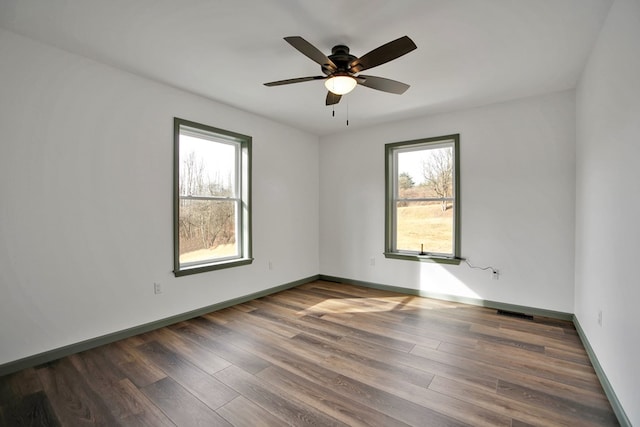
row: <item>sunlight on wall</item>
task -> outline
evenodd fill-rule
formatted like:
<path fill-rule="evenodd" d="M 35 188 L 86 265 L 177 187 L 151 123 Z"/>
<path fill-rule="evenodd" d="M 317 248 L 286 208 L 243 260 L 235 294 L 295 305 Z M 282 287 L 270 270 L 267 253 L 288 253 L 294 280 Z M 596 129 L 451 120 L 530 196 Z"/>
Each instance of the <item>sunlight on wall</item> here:
<path fill-rule="evenodd" d="M 431 263 L 421 263 L 419 269 L 419 290 L 429 293 L 459 296 L 469 298 L 481 299 L 483 297 L 470 288 L 457 277 L 448 271 L 449 268 L 457 268 L 455 267 L 441 264 Z"/>

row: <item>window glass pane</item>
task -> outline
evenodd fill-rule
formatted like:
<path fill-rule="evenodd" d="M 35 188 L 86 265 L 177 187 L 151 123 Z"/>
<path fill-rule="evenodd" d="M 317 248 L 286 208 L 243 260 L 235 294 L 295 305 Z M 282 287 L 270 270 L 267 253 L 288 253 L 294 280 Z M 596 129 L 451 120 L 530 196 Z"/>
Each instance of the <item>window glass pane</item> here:
<path fill-rule="evenodd" d="M 397 184 L 398 198 L 444 198 L 453 197 L 453 146 L 447 146 L 436 148 L 426 148 L 418 150 L 403 151 L 397 152 Z"/>
<path fill-rule="evenodd" d="M 189 135 L 181 134 L 180 139 L 179 192 L 180 196 L 207 196 L 236 197 L 236 145 L 232 143 L 217 142 L 210 140 Z"/>
<path fill-rule="evenodd" d="M 398 201 L 396 205 L 396 249 L 400 251 L 410 251 L 447 254 L 453 254 L 454 206 L 454 201 L 443 202 L 405 201 Z"/>
<path fill-rule="evenodd" d="M 185 264 L 238 256 L 239 252 L 236 236 L 236 208 L 237 202 L 233 201 L 211 200 L 202 200 L 180 199 L 179 233 L 179 254 L 180 264 Z"/>

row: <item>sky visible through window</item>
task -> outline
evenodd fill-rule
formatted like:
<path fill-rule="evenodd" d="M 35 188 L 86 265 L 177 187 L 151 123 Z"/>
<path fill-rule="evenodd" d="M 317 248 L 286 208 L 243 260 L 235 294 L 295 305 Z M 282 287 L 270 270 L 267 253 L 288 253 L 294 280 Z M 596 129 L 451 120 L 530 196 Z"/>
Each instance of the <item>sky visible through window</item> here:
<path fill-rule="evenodd" d="M 420 185 L 424 183 L 425 179 L 423 173 L 423 164 L 430 165 L 430 160 L 436 151 L 448 150 L 450 148 L 438 148 L 436 149 L 426 149 L 406 151 L 398 153 L 398 174 L 407 173 L 411 176 L 415 185 Z"/>
<path fill-rule="evenodd" d="M 234 182 L 232 178 L 235 164 L 235 149 L 234 145 L 223 142 L 216 142 L 206 139 L 194 137 L 189 135 L 180 134 L 180 159 L 183 160 L 180 165 L 180 174 L 184 173 L 184 159 L 187 159 L 191 153 L 196 153 L 197 162 L 201 163 L 203 176 L 208 183 L 224 183 L 225 187 L 232 189 L 232 193 L 235 193 Z"/>

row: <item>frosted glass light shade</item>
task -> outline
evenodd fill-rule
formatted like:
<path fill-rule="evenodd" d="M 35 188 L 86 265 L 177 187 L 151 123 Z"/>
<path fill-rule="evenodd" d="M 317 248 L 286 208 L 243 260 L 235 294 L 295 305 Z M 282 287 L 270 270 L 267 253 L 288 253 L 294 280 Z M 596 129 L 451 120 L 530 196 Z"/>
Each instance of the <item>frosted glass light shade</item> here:
<path fill-rule="evenodd" d="M 335 76 L 325 80 L 325 87 L 331 92 L 337 95 L 343 95 L 348 93 L 354 89 L 358 82 L 352 77 L 348 76 Z"/>

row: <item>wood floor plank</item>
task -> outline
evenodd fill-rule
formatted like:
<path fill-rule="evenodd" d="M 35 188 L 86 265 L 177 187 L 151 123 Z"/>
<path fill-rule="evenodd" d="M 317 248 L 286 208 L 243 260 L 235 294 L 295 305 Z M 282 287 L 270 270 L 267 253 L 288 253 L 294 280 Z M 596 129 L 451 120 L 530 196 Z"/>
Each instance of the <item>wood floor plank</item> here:
<path fill-rule="evenodd" d="M 184 326 L 171 330 L 206 348 L 222 358 L 250 373 L 256 373 L 269 366 L 268 362 L 258 356 L 231 343 L 210 330 L 214 325 L 210 320 L 203 318 L 194 319 L 188 326 Z"/>
<path fill-rule="evenodd" d="M 37 372 L 52 408 L 61 424 L 67 426 L 116 426 L 120 424 L 117 419 L 110 411 L 99 396 L 88 386 L 86 380 L 73 366 L 68 357 L 39 368 Z"/>
<path fill-rule="evenodd" d="M 209 407 L 203 403 L 172 379 L 168 377 L 146 386 L 141 391 L 153 402 L 178 426 L 232 426 L 228 422 Z"/>
<path fill-rule="evenodd" d="M 394 360 L 382 360 L 376 357 L 366 356 L 351 351 L 347 348 L 301 333 L 292 339 L 301 346 L 313 349 L 318 353 L 324 355 L 326 358 L 339 359 L 343 361 L 343 365 L 347 366 L 360 367 L 360 372 L 380 379 L 385 378 L 385 381 L 398 384 L 411 384 L 421 387 L 428 387 L 434 375 L 428 372 L 411 368 L 401 364 L 397 364 Z"/>
<path fill-rule="evenodd" d="M 231 308 L 238 310 L 245 312 L 251 312 L 255 310 L 256 308 L 253 301 L 249 301 L 251 302 L 247 302 L 235 305 Z"/>
<path fill-rule="evenodd" d="M 571 362 L 590 367 L 591 363 L 589 358 L 586 352 L 573 351 L 569 351 L 555 348 L 550 346 L 545 346 L 545 354 L 550 357 Z"/>
<path fill-rule="evenodd" d="M 61 426 L 52 408 L 48 398 L 44 391 L 39 391 L 32 394 L 25 395 L 10 402 L 6 402 L 0 406 L 0 425 L 14 427 L 31 426 L 35 427 L 40 426 L 49 426 L 54 427 Z"/>
<path fill-rule="evenodd" d="M 163 346 L 185 360 L 207 373 L 212 374 L 229 366 L 232 363 L 220 357 L 213 352 L 177 334 L 168 328 L 163 328 L 153 332 L 150 336 L 153 340 L 161 342 Z"/>
<path fill-rule="evenodd" d="M 305 311 L 308 313 L 312 311 L 319 304 L 324 304 L 327 300 L 327 298 L 308 293 L 303 287 L 299 287 L 295 288 L 291 288 L 291 292 L 286 292 L 286 295 L 284 295 L 284 300 L 295 305 L 297 304 L 300 308 L 300 310 Z"/>
<path fill-rule="evenodd" d="M 441 315 L 439 311 L 433 310 L 426 310 L 422 311 L 418 311 L 407 316 L 403 321 L 403 323 L 414 326 L 414 327 L 423 328 L 428 325 L 442 331 L 449 331 L 454 335 L 469 331 L 472 325 L 471 322 L 452 316 L 447 316 Z"/>
<path fill-rule="evenodd" d="M 414 319 L 421 319 L 425 320 L 430 317 L 435 317 L 452 320 L 456 320 L 459 322 L 466 322 L 469 324 L 477 324 L 489 327 L 498 327 L 505 320 L 497 316 L 496 311 L 484 308 L 479 310 L 474 306 L 472 310 L 467 306 L 461 305 L 458 305 L 444 309 L 436 309 L 424 310 L 426 309 L 415 310 L 411 312 L 406 323 L 410 323 Z"/>
<path fill-rule="evenodd" d="M 153 427 L 158 426 L 172 426 L 173 424 L 155 405 L 151 405 L 149 401 L 111 361 L 107 359 L 102 351 L 98 348 L 80 353 L 69 357 L 73 365 L 82 376 L 91 380 L 88 384 L 95 393 L 99 395 L 112 414 L 118 418 L 125 425 L 136 425 Z"/>
<path fill-rule="evenodd" d="M 420 405 L 392 393 L 362 382 L 347 376 L 340 375 L 332 381 L 331 386 L 338 393 L 366 405 L 370 405 L 374 407 L 379 411 L 391 417 L 416 427 L 450 427 L 473 426 L 473 423 L 465 423 L 442 413 Z"/>
<path fill-rule="evenodd" d="M 14 390 L 12 390 L 12 386 L 11 381 L 12 377 L 17 373 L 12 374 L 0 377 L 0 402 L 6 402 L 15 397 L 14 394 Z"/>
<path fill-rule="evenodd" d="M 335 333 L 334 328 L 319 328 L 306 322 L 303 316 L 298 316 L 293 312 L 282 307 L 261 299 L 257 301 L 257 309 L 250 313 L 254 316 L 270 321 L 286 325 L 296 329 L 297 333 L 302 331 L 311 335 L 315 335 L 322 338 L 337 341 L 344 335 Z"/>
<path fill-rule="evenodd" d="M 411 352 L 428 360 L 434 361 L 453 366 L 469 369 L 476 372 L 481 372 L 494 378 L 499 378 L 516 383 L 523 383 L 539 391 L 561 397 L 567 395 L 579 396 L 580 399 L 595 407 L 610 408 L 609 403 L 601 389 L 595 390 L 591 387 L 587 389 L 563 383 L 551 378 L 540 376 L 534 371 L 529 373 L 511 369 L 507 366 L 493 363 L 492 359 L 484 361 L 477 359 L 473 354 L 469 354 L 464 351 L 460 353 L 445 352 L 418 346 Z M 438 372 L 438 374 L 457 381 L 461 379 Z"/>
<path fill-rule="evenodd" d="M 489 392 L 485 389 L 479 388 L 475 386 L 437 376 L 430 385 L 430 389 L 491 410 L 512 417 L 517 417 L 519 422 L 525 421 L 534 425 L 542 425 L 546 426 L 561 425 L 570 425 L 572 422 L 572 417 L 565 416 L 565 414 L 549 410 L 544 407 L 533 407 L 516 399 L 512 399 L 508 397 L 498 394 L 497 391 Z"/>
<path fill-rule="evenodd" d="M 281 427 L 283 424 L 283 420 L 271 414 L 271 413 L 255 404 L 241 395 L 216 410 L 219 414 L 234 426 L 241 427 L 245 426 L 258 427 Z"/>
<path fill-rule="evenodd" d="M 129 404 L 130 409 L 129 414 L 122 419 L 124 425 L 131 426 L 154 427 L 171 427 L 175 425 L 150 399 L 128 379 L 122 379 L 118 385 L 118 390 L 125 398 L 129 399 Z"/>
<path fill-rule="evenodd" d="M 39 392 L 43 390 L 41 383 L 34 368 L 29 368 L 22 371 L 20 371 L 10 376 L 9 380 L 12 391 L 17 396 L 24 397 Z"/>
<path fill-rule="evenodd" d="M 337 331 L 342 336 L 348 336 L 364 341 L 403 351 L 410 351 L 414 346 L 419 344 L 428 347 L 437 348 L 441 341 L 426 336 L 413 334 L 413 331 L 395 328 L 387 328 L 383 325 L 379 325 L 377 329 L 378 333 L 373 333 L 344 324 L 340 319 L 332 319 L 331 316 L 323 315 L 321 316 L 304 316 L 300 320 L 319 329 L 323 329 L 329 331 Z M 475 340 L 472 344 L 475 345 Z"/>
<path fill-rule="evenodd" d="M 316 323 L 324 322 L 328 322 L 332 323 L 331 327 L 344 331 L 345 335 L 351 336 L 362 340 L 394 349 L 408 352 L 414 347 L 415 343 L 408 339 L 400 339 L 389 333 L 389 329 L 385 329 L 379 325 L 371 325 L 370 322 L 360 321 L 355 323 L 348 319 L 344 316 L 339 314 L 324 314 L 317 317 Z M 308 316 L 304 318 L 312 321 L 313 317 Z"/>
<path fill-rule="evenodd" d="M 512 348 L 525 350 L 530 352 L 543 353 L 545 352 L 545 346 L 538 344 L 532 344 L 526 341 L 514 339 L 492 334 L 473 332 L 469 331 L 469 335 L 475 339 L 480 343 L 495 344 L 504 347 L 512 347 Z"/>
<path fill-rule="evenodd" d="M 424 338 L 430 341 L 435 340 L 440 342 L 444 341 L 461 345 L 473 347 L 477 344 L 477 340 L 467 334 L 466 331 L 456 331 L 452 329 L 447 330 L 439 329 L 435 325 L 427 326 L 422 326 L 404 325 L 401 329 L 403 334 L 403 338 L 409 340 L 404 342 L 395 338 L 394 333 L 399 327 L 395 324 L 391 324 L 384 320 L 380 319 L 365 321 L 365 319 L 359 319 L 351 325 L 342 315 L 326 314 L 321 316 L 323 320 L 332 322 L 336 324 L 341 324 L 354 329 L 353 335 L 364 340 L 369 339 L 376 339 L 380 342 L 388 341 L 390 347 L 406 351 L 411 351 L 413 344 L 421 338 Z M 407 339 L 407 334 L 412 337 Z M 369 333 L 371 337 L 366 337 Z M 400 342 L 398 346 L 394 344 Z"/>
<path fill-rule="evenodd" d="M 298 314 L 302 314 L 302 312 L 307 306 L 303 303 L 299 304 L 291 301 L 287 298 L 288 292 L 280 292 L 280 293 L 269 295 L 263 297 L 260 299 L 270 303 L 292 311 Z"/>
<path fill-rule="evenodd" d="M 440 361 L 428 359 L 420 356 L 418 352 L 405 353 L 384 348 L 350 338 L 346 338 L 340 341 L 340 347 L 355 353 L 363 355 L 370 355 L 375 354 L 377 359 L 404 365 L 410 368 L 427 372 L 433 375 L 438 375 L 453 379 L 460 381 L 466 382 L 494 391 L 497 385 L 497 376 L 488 374 L 482 369 L 475 369 L 467 367 L 466 364 L 460 364 L 444 363 Z"/>
<path fill-rule="evenodd" d="M 247 312 L 241 311 L 239 316 L 236 317 L 237 321 L 244 323 L 249 323 L 260 328 L 262 328 L 285 338 L 290 338 L 296 335 L 300 332 L 294 325 L 289 325 L 282 322 L 273 321 L 272 319 L 263 317 L 261 318 L 257 317 L 251 312 Z"/>
<path fill-rule="evenodd" d="M 503 345 L 502 343 L 488 342 L 481 340 L 476 348 L 487 354 L 493 355 L 494 354 L 507 355 L 511 360 L 528 361 L 535 360 L 534 364 L 538 361 L 546 366 L 556 374 L 555 378 L 562 375 L 580 378 L 586 381 L 590 384 L 596 383 L 597 376 L 592 366 L 556 357 L 548 357 L 548 353 L 545 349 L 539 357 L 532 358 L 528 348 L 515 347 L 510 344 Z M 542 369 L 537 372 L 544 372 Z"/>
<path fill-rule="evenodd" d="M 615 416 L 610 410 L 604 410 L 585 405 L 578 401 L 573 399 L 563 397 L 553 396 L 538 392 L 527 387 L 503 381 L 499 381 L 498 386 L 498 393 L 519 400 L 535 407 L 550 408 L 559 413 L 569 413 L 573 415 L 581 425 L 606 426 L 614 426 L 619 425 Z"/>
<path fill-rule="evenodd" d="M 164 372 L 146 360 L 140 358 L 133 349 L 130 343 L 137 345 L 142 341 L 123 340 L 118 342 L 102 346 L 101 349 L 104 353 L 106 358 L 116 365 L 136 386 L 143 387 L 166 377 Z"/>
<path fill-rule="evenodd" d="M 319 384 L 325 384 L 338 376 L 338 374 L 330 370 L 326 363 L 325 357 L 305 348 L 301 347 L 290 340 L 273 340 L 267 339 L 260 341 L 247 337 L 233 331 L 229 338 L 238 346 L 242 348 L 250 349 L 262 359 L 304 378 Z"/>
<path fill-rule="evenodd" d="M 513 419 L 512 422 L 511 426 L 514 427 L 536 427 L 536 425 L 526 423 L 522 421 L 515 419 Z"/>
<path fill-rule="evenodd" d="M 471 332 L 482 334 L 491 335 L 502 338 L 513 339 L 517 341 L 527 342 L 534 345 L 546 346 L 550 346 L 568 351 L 574 350 L 577 345 L 581 347 L 581 343 L 576 342 L 573 337 L 566 337 L 558 338 L 541 335 L 536 334 L 534 330 L 522 330 L 501 326 L 499 329 L 489 328 L 483 325 L 472 325 Z"/>
<path fill-rule="evenodd" d="M 119 419 L 125 418 L 131 414 L 129 406 L 130 401 L 117 390 L 118 383 L 126 377 L 116 367 L 103 357 L 103 353 L 95 349 L 72 355 L 68 359 L 80 375 L 84 378 L 91 378 L 87 385 L 98 395 L 113 415 Z"/>
<path fill-rule="evenodd" d="M 274 391 L 269 384 L 264 382 L 255 376 L 248 373 L 234 366 L 231 366 L 215 374 L 214 376 L 224 383 L 233 388 L 255 404 L 263 408 L 291 425 L 298 426 L 347 426 L 347 425 L 301 402 L 290 394 L 282 395 Z"/>
<path fill-rule="evenodd" d="M 165 372 L 169 376 L 210 408 L 214 410 L 230 401 L 236 397 L 237 393 L 217 380 L 212 376 L 199 369 L 190 363 L 182 359 L 174 353 L 156 341 L 151 341 L 137 347 L 149 360 Z"/>
<path fill-rule="evenodd" d="M 506 317 L 501 319 L 500 328 L 504 330 L 514 331 L 526 333 L 532 333 L 541 338 L 547 338 L 553 340 L 557 340 L 564 341 L 569 340 L 574 341 L 575 335 L 574 333 L 569 334 L 566 325 L 561 326 L 554 322 L 549 322 L 544 318 L 535 318 L 531 321 L 525 322 Z"/>
<path fill-rule="evenodd" d="M 511 351 L 500 351 L 494 347 L 487 345 L 482 345 L 477 349 L 471 349 L 446 343 L 444 343 L 439 347 L 438 351 L 464 356 L 468 358 L 498 365 L 520 372 L 534 374 L 538 376 L 575 386 L 582 389 L 599 386 L 594 372 L 585 372 L 573 370 L 569 372 L 562 366 L 555 366 L 548 360 L 526 357 L 511 349 Z"/>
<path fill-rule="evenodd" d="M 330 389 L 305 379 L 281 368 L 274 366 L 261 371 L 257 376 L 266 382 L 278 388 L 284 393 L 294 393 L 296 397 L 308 405 L 317 409 L 351 426 L 373 427 L 378 426 L 384 427 L 401 426 L 407 426 L 407 424 L 380 412 L 370 405 L 365 405 L 355 401 L 346 396 L 337 395 Z"/>

